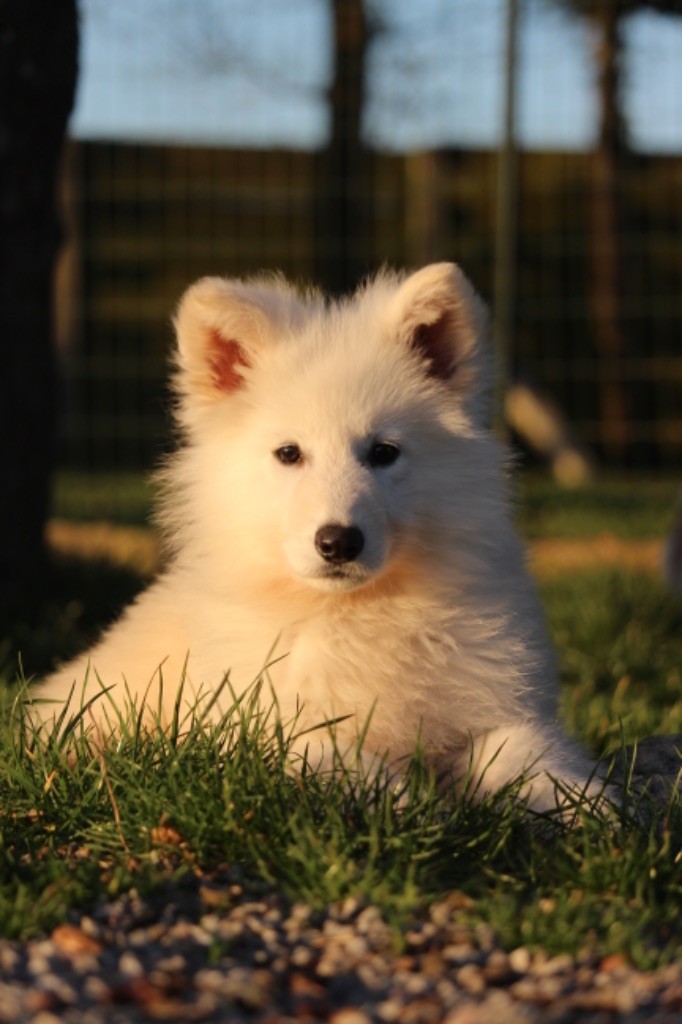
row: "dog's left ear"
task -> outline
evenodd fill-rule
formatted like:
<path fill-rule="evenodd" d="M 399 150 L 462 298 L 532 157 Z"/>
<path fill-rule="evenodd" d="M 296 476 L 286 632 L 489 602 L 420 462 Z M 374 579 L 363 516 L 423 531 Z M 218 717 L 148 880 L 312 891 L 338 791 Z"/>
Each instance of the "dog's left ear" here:
<path fill-rule="evenodd" d="M 427 266 L 406 278 L 396 292 L 393 309 L 394 325 L 400 339 L 423 358 L 426 373 L 459 393 L 463 403 L 479 420 L 485 419 L 488 410 L 486 396 L 490 388 L 489 318 L 485 306 L 457 264 L 443 262 Z"/>

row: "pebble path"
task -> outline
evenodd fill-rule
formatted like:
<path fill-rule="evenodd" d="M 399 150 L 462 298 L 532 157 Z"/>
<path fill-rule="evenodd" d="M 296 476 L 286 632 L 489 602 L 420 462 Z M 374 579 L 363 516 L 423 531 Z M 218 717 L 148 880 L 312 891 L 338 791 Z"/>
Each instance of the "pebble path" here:
<path fill-rule="evenodd" d="M 378 909 L 349 899 L 320 912 L 269 894 L 255 897 L 230 878 L 220 882 L 199 879 L 162 895 L 142 897 L 132 892 L 56 928 L 49 937 L 27 942 L 0 941 L 0 1022 L 10 1024 L 135 1024 L 143 1021 L 214 1022 L 264 1024 L 312 1024 L 319 1021 L 341 1024 L 521 1024 L 532 1022 L 608 1024 L 678 1024 L 682 1018 L 682 966 L 677 963 L 654 972 L 638 972 L 620 955 L 601 958 L 544 955 L 521 948 L 505 953 L 488 926 L 469 927 L 462 923 L 462 897 L 456 895 L 437 903 L 404 935 L 404 949 L 396 954 L 394 936 Z"/>

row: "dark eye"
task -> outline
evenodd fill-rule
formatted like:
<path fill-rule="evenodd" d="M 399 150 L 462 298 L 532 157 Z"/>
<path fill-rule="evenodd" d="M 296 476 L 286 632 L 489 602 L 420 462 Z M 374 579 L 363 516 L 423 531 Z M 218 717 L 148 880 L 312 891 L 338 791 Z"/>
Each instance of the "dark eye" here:
<path fill-rule="evenodd" d="M 368 464 L 372 467 L 382 467 L 391 465 L 397 460 L 401 453 L 399 448 L 396 444 L 389 442 L 377 442 L 372 445 L 369 451 L 367 458 Z"/>
<path fill-rule="evenodd" d="M 274 454 L 279 461 L 286 465 L 291 465 L 302 461 L 302 454 L 300 448 L 295 444 L 288 444 L 282 446 L 274 451 Z"/>

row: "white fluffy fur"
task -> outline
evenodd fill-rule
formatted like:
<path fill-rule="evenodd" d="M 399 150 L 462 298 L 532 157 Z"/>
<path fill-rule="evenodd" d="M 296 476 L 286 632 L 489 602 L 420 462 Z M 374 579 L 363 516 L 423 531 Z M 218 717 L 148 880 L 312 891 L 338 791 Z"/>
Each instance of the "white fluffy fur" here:
<path fill-rule="evenodd" d="M 178 416 L 186 441 L 167 472 L 162 518 L 171 553 L 168 567 L 92 650 L 52 675 L 36 695 L 65 701 L 75 681 L 77 701 L 99 691 L 98 677 L 121 702 L 127 688 L 136 699 L 155 706 L 162 663 L 164 712 L 170 716 L 186 662 L 188 692 L 211 692 L 229 669 L 232 686 L 239 692 L 260 675 L 274 644 L 276 661 L 267 671 L 284 718 L 303 705 L 301 726 L 350 715 L 339 728 L 340 743 L 350 746 L 372 713 L 363 748 L 370 755 L 388 752 L 395 765 L 419 743 L 438 769 L 462 776 L 471 764 L 482 791 L 494 789 L 532 766 L 528 797 L 536 809 L 554 804 L 554 778 L 582 786 L 587 773 L 582 757 L 561 734 L 555 719 L 555 668 L 536 594 L 524 564 L 524 553 L 510 521 L 504 454 L 486 426 L 490 380 L 486 314 L 466 279 L 454 265 L 438 263 L 407 277 L 384 271 L 349 300 L 328 304 L 316 293 L 301 295 L 277 277 L 242 281 L 207 278 L 189 288 L 176 314 Z M 365 534 L 363 553 L 333 577 L 314 546 L 317 528 L 329 523 L 354 524 Z M 377 439 L 397 444 L 402 454 L 391 466 L 372 468 L 366 462 L 367 447 Z M 311 759 L 326 758 L 330 739 L 323 728 L 305 736 Z M 303 462 L 283 466 L 272 453 L 285 443 L 300 445 Z M 54 715 L 54 705 L 34 705 L 43 718 Z"/>

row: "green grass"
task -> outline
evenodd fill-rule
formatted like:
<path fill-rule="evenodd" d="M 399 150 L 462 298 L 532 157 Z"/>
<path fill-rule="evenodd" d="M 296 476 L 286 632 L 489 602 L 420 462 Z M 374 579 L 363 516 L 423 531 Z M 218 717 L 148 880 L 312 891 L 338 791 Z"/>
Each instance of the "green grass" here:
<path fill-rule="evenodd" d="M 54 480 L 52 507 L 55 516 L 76 521 L 93 521 L 104 520 L 120 524 L 140 526 L 149 524 L 153 505 L 154 487 L 150 477 L 139 473 L 86 473 L 74 471 L 61 471 Z"/>
<path fill-rule="evenodd" d="M 672 597 L 660 581 L 643 573 L 623 571 L 596 570 L 591 572 L 556 578 L 544 583 L 542 590 L 552 635 L 560 655 L 564 714 L 569 727 L 596 752 L 613 749 L 620 741 L 621 735 L 629 742 L 653 734 L 682 732 L 682 603 Z"/>
<path fill-rule="evenodd" d="M 478 804 L 438 792 L 416 759 L 407 772 L 401 801 L 388 786 L 346 774 L 296 776 L 287 769 L 290 726 L 259 717 L 246 698 L 220 727 L 208 728 L 195 715 L 167 735 L 143 735 L 132 717 L 122 739 L 103 750 L 88 749 L 74 729 L 67 745 L 37 743 L 29 725 L 12 729 L 6 714 L 0 733 L 0 932 L 13 936 L 35 935 L 65 919 L 71 909 L 88 907 L 99 895 L 163 887 L 198 872 L 218 872 L 228 863 L 242 866 L 248 886 L 273 888 L 320 907 L 351 894 L 378 903 L 394 926 L 397 944 L 410 916 L 430 901 L 456 891 L 463 920 L 491 924 L 507 948 L 527 943 L 555 952 L 584 950 L 625 953 L 647 968 L 682 955 L 679 909 L 682 896 L 682 819 L 678 806 L 642 825 L 625 809 L 607 819 L 586 807 L 579 829 L 536 821 L 505 794 Z M 596 754 L 650 733 L 682 731 L 682 607 L 657 580 L 643 574 L 597 570 L 553 579 L 542 585 L 549 623 L 560 654 L 565 716 L 569 727 Z M 0 646 L 0 676 L 10 681 L 21 649 L 26 672 L 40 672 L 92 638 L 142 584 L 136 576 L 106 564 L 96 565 L 55 561 L 43 606 L 7 625 Z M 660 536 L 676 489 L 673 485 L 627 507 L 619 486 L 608 485 L 600 497 L 585 495 L 581 514 L 578 497 L 532 480 L 526 483 L 522 518 L 539 535 L 560 535 L 566 500 L 581 522 L 576 531 L 630 530 L 632 536 Z M 623 524 L 631 513 L 638 525 Z"/>
<path fill-rule="evenodd" d="M 440 794 L 417 760 L 407 769 L 402 791 L 342 769 L 330 774 L 291 774 L 288 751 L 295 724 L 279 722 L 273 713 L 257 714 L 250 694 L 234 704 L 234 712 L 213 728 L 206 725 L 200 713 L 177 720 L 167 734 L 143 734 L 132 711 L 120 739 L 99 750 L 86 747 L 76 727 L 65 742 L 38 743 L 30 725 L 5 731 L 0 744 L 0 789 L 2 796 L 0 863 L 0 917 L 6 935 L 29 935 L 50 927 L 103 891 L 110 896 L 134 885 L 140 890 L 176 881 L 198 869 L 208 873 L 226 862 L 240 864 L 253 883 L 271 885 L 290 897 L 319 906 L 353 895 L 378 904 L 395 927 L 397 943 L 407 919 L 425 902 L 454 890 L 464 895 L 463 914 L 467 921 L 491 923 L 507 946 L 538 943 L 551 952 L 592 948 L 604 953 L 626 950 L 644 967 L 674 958 L 682 883 L 669 825 L 642 827 L 625 813 L 607 820 L 589 809 L 579 814 L 583 824 L 573 829 L 523 813 L 509 792 L 475 803 L 452 794 Z"/>
<path fill-rule="evenodd" d="M 545 476 L 531 473 L 521 473 L 516 482 L 517 521 L 521 532 L 529 539 L 552 537 L 570 539 L 593 537 L 603 533 L 626 539 L 662 538 L 672 526 L 680 485 L 679 478 L 648 478 L 608 475 L 600 477 L 584 487 L 575 489 L 562 488 Z"/>

